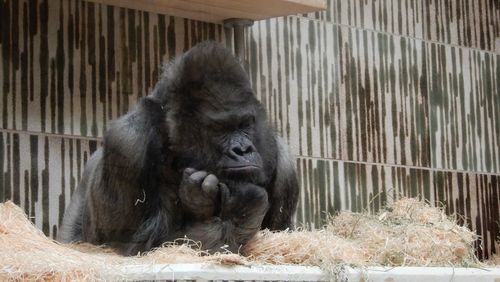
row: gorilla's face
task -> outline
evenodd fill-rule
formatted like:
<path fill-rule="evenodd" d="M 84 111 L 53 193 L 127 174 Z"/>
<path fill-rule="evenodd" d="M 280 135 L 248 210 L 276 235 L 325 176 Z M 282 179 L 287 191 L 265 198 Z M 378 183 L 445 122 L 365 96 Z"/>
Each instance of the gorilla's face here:
<path fill-rule="evenodd" d="M 192 89 L 190 94 L 191 102 L 180 109 L 177 119 L 178 123 L 175 131 L 180 138 L 172 138 L 176 150 L 179 156 L 183 156 L 181 160 L 177 160 L 180 170 L 190 167 L 200 170 L 205 170 L 215 174 L 223 180 L 240 181 L 256 183 L 263 183 L 266 179 L 265 166 L 261 153 L 266 150 L 262 148 L 263 141 L 260 132 L 264 132 L 261 128 L 266 125 L 265 114 L 261 106 L 250 89 L 241 88 L 239 85 L 221 84 L 208 80 L 200 88 Z"/>

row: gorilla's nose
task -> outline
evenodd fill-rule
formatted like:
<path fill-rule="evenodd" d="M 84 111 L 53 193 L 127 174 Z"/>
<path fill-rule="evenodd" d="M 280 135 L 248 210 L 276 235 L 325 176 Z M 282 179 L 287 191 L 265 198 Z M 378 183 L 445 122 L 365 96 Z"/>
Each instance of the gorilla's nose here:
<path fill-rule="evenodd" d="M 252 144 L 240 144 L 233 146 L 231 149 L 232 154 L 233 154 L 236 156 L 244 156 L 248 154 L 252 153 L 256 150 L 255 149 Z"/>
<path fill-rule="evenodd" d="M 247 172 L 254 172 L 262 167 L 262 161 L 258 151 L 257 150 L 252 141 L 246 138 L 235 138 L 231 144 L 226 152 L 225 162 L 223 165 L 224 168 L 233 172 L 240 172 L 238 173 Z"/>

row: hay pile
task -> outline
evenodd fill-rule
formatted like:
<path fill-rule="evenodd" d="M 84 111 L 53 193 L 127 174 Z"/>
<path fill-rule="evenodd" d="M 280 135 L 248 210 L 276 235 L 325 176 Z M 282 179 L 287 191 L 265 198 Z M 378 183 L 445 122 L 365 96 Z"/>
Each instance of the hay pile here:
<path fill-rule="evenodd" d="M 329 269 L 338 264 L 347 264 L 361 266 L 375 265 L 398 266 L 469 266 L 478 264 L 472 245 L 477 238 L 475 234 L 444 215 L 443 211 L 413 199 L 402 199 L 394 204 L 391 208 L 375 216 L 345 212 L 331 219 L 328 225 L 321 230 L 272 233 L 268 231 L 262 231 L 242 250 L 243 256 L 232 254 L 222 254 L 210 255 L 189 246 L 193 242 L 186 244 L 170 244 L 139 257 L 121 257 L 110 250 L 85 244 L 71 245 L 63 245 L 50 240 L 30 222 L 20 208 L 9 202 L 0 205 L 0 280 L 93 280 L 98 279 L 116 280 L 122 277 L 121 266 L 134 264 L 175 263 L 193 263 L 202 262 L 222 264 L 297 264 L 318 266 Z"/>
<path fill-rule="evenodd" d="M 28 220 L 26 214 L 17 206 L 11 202 L 0 204 L 0 281 L 12 280 L 17 281 L 84 281 L 107 280 L 121 280 L 125 278 L 121 267 L 125 265 L 165 263 L 193 263 L 204 262 L 230 265 L 247 263 L 244 258 L 235 254 L 219 254 L 206 257 L 205 253 L 191 248 L 194 243 L 187 241 L 184 245 L 167 244 L 161 248 L 144 256 L 132 257 L 124 257 L 117 254 L 110 249 L 86 244 L 61 244 L 48 238 Z"/>
<path fill-rule="evenodd" d="M 455 221 L 445 215 L 441 209 L 435 208 L 415 199 L 402 199 L 394 203 L 392 208 L 375 215 L 344 212 L 331 219 L 323 230 L 282 233 L 261 232 L 245 249 L 250 258 L 257 261 L 275 264 L 293 264 L 314 265 L 327 267 L 331 264 L 340 263 L 362 266 L 467 266 L 478 265 L 478 261 L 474 254 L 473 243 L 478 237 L 465 227 L 457 225 Z"/>

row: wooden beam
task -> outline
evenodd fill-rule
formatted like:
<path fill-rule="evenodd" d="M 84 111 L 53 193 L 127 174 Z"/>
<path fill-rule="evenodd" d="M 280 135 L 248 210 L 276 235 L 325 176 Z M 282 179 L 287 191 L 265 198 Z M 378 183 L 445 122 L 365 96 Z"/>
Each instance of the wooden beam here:
<path fill-rule="evenodd" d="M 225 19 L 234 18 L 240 18 L 254 20 L 260 20 L 274 17 L 313 12 L 326 9 L 326 0 L 86 0 L 89 1 L 109 5 L 133 9 L 174 16 L 215 23 L 222 23 Z"/>

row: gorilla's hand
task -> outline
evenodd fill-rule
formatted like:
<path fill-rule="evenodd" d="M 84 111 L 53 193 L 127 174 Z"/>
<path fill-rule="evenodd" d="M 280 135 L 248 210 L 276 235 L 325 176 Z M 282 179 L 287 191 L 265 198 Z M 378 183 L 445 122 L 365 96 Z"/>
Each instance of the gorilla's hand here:
<path fill-rule="evenodd" d="M 186 168 L 183 173 L 183 178 L 180 185 L 179 196 L 185 212 L 190 216 L 197 220 L 203 220 L 208 219 L 215 215 L 216 209 L 219 205 L 219 180 L 215 175 L 209 174 L 205 171 L 198 171 L 192 168 Z"/>
<path fill-rule="evenodd" d="M 226 185 L 221 185 L 222 201 L 223 201 L 222 206 L 221 218 L 224 220 L 230 219 L 236 228 L 241 228 L 247 230 L 255 229 L 255 231 L 259 230 L 264 216 L 269 208 L 268 195 L 264 188 L 250 183 L 239 183 L 239 185 L 235 186 L 230 185 L 229 189 Z"/>

